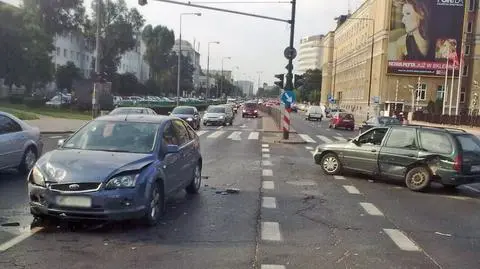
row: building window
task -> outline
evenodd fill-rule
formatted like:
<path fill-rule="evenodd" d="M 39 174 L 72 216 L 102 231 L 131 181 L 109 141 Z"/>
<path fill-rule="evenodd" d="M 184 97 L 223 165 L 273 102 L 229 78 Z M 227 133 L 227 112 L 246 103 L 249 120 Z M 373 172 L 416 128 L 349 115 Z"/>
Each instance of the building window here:
<path fill-rule="evenodd" d="M 466 91 L 464 87 L 461 88 L 460 97 L 460 103 L 465 103 Z"/>
<path fill-rule="evenodd" d="M 473 24 L 472 21 L 469 21 L 467 27 L 467 32 L 470 33 L 471 33 L 473 28 Z"/>
<path fill-rule="evenodd" d="M 59 47 L 56 47 L 56 55 L 59 56 L 60 56 L 60 51 L 61 51 Z"/>
<path fill-rule="evenodd" d="M 443 100 L 444 98 L 444 86 L 442 85 L 438 85 L 437 89 L 436 98 L 438 100 Z"/>
<path fill-rule="evenodd" d="M 469 11 L 474 11 L 475 8 L 475 4 L 476 0 L 469 0 Z"/>
<path fill-rule="evenodd" d="M 465 48 L 465 55 L 470 55 L 471 47 L 470 45 L 466 45 Z"/>
<path fill-rule="evenodd" d="M 67 58 L 68 58 L 68 53 L 67 49 L 64 49 L 64 57 Z"/>
<path fill-rule="evenodd" d="M 74 51 L 70 51 L 70 57 L 73 61 L 75 59 L 75 55 Z"/>
<path fill-rule="evenodd" d="M 418 86 L 420 86 L 418 90 L 417 91 L 417 100 L 422 101 L 426 100 L 426 94 L 427 88 L 427 84 L 423 83 Z"/>
<path fill-rule="evenodd" d="M 463 67 L 462 74 L 462 76 L 467 76 L 468 74 L 468 66 L 466 63 Z"/>

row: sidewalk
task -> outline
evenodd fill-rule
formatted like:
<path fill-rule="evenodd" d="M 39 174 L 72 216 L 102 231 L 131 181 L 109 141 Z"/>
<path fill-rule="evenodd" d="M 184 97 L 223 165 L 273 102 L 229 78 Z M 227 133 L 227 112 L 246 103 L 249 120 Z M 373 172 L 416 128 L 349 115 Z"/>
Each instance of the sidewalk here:
<path fill-rule="evenodd" d="M 455 125 L 439 124 L 431 123 L 420 121 L 411 121 L 408 123 L 416 125 L 421 125 L 434 127 L 451 128 L 462 129 L 477 136 L 480 136 L 480 128 L 478 127 L 473 127 L 473 128 L 469 126 Z"/>
<path fill-rule="evenodd" d="M 39 128 L 41 133 L 69 133 L 74 132 L 84 125 L 89 121 L 82 120 L 70 119 L 56 118 L 44 116 L 40 116 L 40 118 L 36 120 L 26 120 L 25 122 L 31 125 Z"/>
<path fill-rule="evenodd" d="M 262 127 L 264 132 L 282 132 L 282 131 L 281 127 L 277 125 L 274 119 L 269 115 L 267 113 L 261 112 L 260 115 L 262 118 Z M 290 133 L 295 133 L 296 135 L 297 131 L 291 126 L 290 127 Z"/>

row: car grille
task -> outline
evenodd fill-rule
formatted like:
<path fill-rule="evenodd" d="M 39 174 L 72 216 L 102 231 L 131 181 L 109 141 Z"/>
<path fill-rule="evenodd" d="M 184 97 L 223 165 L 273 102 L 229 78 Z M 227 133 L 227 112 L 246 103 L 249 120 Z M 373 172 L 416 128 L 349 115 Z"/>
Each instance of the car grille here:
<path fill-rule="evenodd" d="M 69 183 L 67 184 L 55 184 L 50 186 L 50 189 L 53 190 L 65 192 L 71 192 L 88 191 L 92 191 L 97 190 L 101 183 Z M 72 185 L 78 185 L 78 187 L 76 188 L 71 188 Z"/>

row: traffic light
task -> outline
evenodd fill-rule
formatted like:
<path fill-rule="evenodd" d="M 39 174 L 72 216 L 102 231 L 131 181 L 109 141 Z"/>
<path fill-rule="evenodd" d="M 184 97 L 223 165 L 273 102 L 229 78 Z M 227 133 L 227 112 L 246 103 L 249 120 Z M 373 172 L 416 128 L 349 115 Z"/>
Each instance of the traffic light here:
<path fill-rule="evenodd" d="M 273 83 L 282 89 L 284 88 L 284 74 L 278 74 L 274 76 L 280 80 L 278 81 L 276 81 Z"/>
<path fill-rule="evenodd" d="M 138 0 L 138 4 L 141 6 L 143 6 L 147 4 L 147 0 Z"/>
<path fill-rule="evenodd" d="M 295 74 L 294 79 L 294 88 L 298 88 L 304 85 L 304 77 L 303 75 L 299 75 Z"/>

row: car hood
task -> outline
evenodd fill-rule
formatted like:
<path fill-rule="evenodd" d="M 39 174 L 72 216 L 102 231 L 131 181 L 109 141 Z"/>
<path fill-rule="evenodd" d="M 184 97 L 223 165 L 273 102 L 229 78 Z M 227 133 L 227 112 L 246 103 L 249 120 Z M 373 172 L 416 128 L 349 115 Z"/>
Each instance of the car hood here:
<path fill-rule="evenodd" d="M 116 174 L 125 171 L 138 170 L 153 162 L 156 159 L 150 154 L 125 153 L 71 149 L 59 149 L 47 153 L 38 160 L 37 165 L 46 176 L 48 181 L 59 181 L 67 183 L 74 182 L 102 182 Z M 52 171 L 64 169 L 66 172 L 64 179 L 60 180 L 54 178 Z"/>
<path fill-rule="evenodd" d="M 218 117 L 225 116 L 225 113 L 205 113 L 205 117 L 218 118 Z"/>
<path fill-rule="evenodd" d="M 172 116 L 184 119 L 189 118 L 194 118 L 194 115 L 190 114 L 171 114 Z"/>
<path fill-rule="evenodd" d="M 342 149 L 347 146 L 350 142 L 348 141 L 334 141 L 336 142 L 327 143 L 318 145 L 319 152 L 320 151 L 331 150 Z"/>

